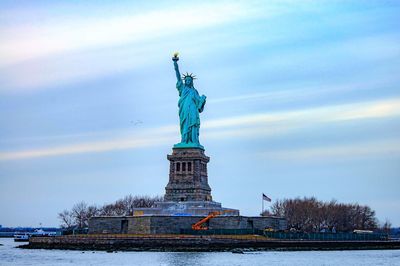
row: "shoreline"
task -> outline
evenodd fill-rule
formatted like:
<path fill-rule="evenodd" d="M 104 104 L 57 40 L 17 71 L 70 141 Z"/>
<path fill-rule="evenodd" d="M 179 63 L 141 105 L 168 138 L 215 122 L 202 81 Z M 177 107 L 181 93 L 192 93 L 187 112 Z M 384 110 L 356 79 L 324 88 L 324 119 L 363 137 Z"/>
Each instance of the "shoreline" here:
<path fill-rule="evenodd" d="M 149 251 L 172 252 L 188 252 L 223 251 L 238 253 L 252 251 L 302 251 L 357 250 L 369 250 L 400 249 L 400 241 L 319 241 L 297 240 L 281 240 L 271 239 L 260 236 L 251 235 L 235 236 L 223 236 L 219 235 L 207 236 L 181 235 L 115 235 L 111 236 L 103 235 L 78 235 L 76 236 L 36 237 L 30 239 L 29 244 L 18 246 L 18 248 L 29 249 L 47 249 L 93 251 L 106 251 L 110 252 L 119 251 Z"/>

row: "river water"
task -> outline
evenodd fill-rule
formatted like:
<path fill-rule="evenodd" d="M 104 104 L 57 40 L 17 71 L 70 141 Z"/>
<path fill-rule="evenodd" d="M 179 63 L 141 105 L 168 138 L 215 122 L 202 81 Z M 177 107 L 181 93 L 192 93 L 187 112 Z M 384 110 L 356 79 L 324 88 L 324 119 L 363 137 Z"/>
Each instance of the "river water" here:
<path fill-rule="evenodd" d="M 227 252 L 144 252 L 125 252 L 109 253 L 101 251 L 94 252 L 90 251 L 36 250 L 29 250 L 14 248 L 21 243 L 15 243 L 11 238 L 0 238 L 0 265 L 42 265 L 46 266 L 77 265 L 99 265 L 103 266 L 114 265 L 133 265 L 137 266 L 144 265 L 176 266 L 185 265 L 193 266 L 212 265 L 227 266 L 248 265 L 252 266 L 271 265 L 305 265 L 309 266 L 320 265 L 355 265 L 370 266 L 383 265 L 400 265 L 400 250 L 381 250 L 359 251 L 310 251 L 288 252 L 280 251 L 250 252 L 242 254 L 238 254 Z"/>

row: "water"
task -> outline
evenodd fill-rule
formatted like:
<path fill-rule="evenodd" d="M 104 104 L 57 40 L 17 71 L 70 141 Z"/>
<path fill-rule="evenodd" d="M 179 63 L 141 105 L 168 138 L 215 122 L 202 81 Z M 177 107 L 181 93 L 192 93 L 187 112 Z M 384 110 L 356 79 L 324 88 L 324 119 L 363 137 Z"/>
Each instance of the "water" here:
<path fill-rule="evenodd" d="M 47 250 L 27 250 L 14 248 L 21 243 L 15 243 L 13 239 L 5 238 L 0 238 L 0 255 L 0 265 L 42 265 L 46 266 L 77 265 L 100 265 L 104 266 L 113 265 L 150 265 L 171 266 L 192 265 L 190 266 L 211 265 L 229 266 L 246 265 L 256 266 L 267 265 L 305 265 L 309 266 L 320 265 L 360 265 L 364 266 L 375 265 L 400 265 L 400 250 L 382 250 L 360 251 L 322 251 L 278 252 L 273 251 L 259 252 L 251 252 L 243 254 L 235 254 L 228 252 L 209 252 L 187 253 L 179 252 L 175 253 L 171 252 L 126 252 L 110 253 L 98 251 L 94 252 Z"/>

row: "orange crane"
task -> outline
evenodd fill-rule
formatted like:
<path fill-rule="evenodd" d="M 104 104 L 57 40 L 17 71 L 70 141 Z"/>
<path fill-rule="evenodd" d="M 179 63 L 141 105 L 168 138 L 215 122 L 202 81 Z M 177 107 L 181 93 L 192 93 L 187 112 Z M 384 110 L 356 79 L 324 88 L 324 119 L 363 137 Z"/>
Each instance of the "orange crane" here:
<path fill-rule="evenodd" d="M 192 229 L 195 230 L 208 230 L 208 227 L 203 225 L 209 220 L 219 215 L 229 212 L 233 212 L 233 210 L 224 210 L 222 211 L 216 211 L 210 212 L 208 216 L 207 216 L 196 223 L 192 225 Z"/>

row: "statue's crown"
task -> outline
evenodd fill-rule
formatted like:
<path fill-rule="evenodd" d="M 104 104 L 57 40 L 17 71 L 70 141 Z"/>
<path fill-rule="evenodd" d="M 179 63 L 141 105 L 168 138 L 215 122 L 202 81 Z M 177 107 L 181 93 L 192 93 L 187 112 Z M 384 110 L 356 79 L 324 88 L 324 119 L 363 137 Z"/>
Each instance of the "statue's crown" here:
<path fill-rule="evenodd" d="M 182 76 L 183 81 L 186 77 L 189 77 L 193 79 L 196 79 L 196 76 L 192 74 L 194 73 L 190 73 L 190 75 L 187 71 L 185 75 L 184 73 Z"/>

